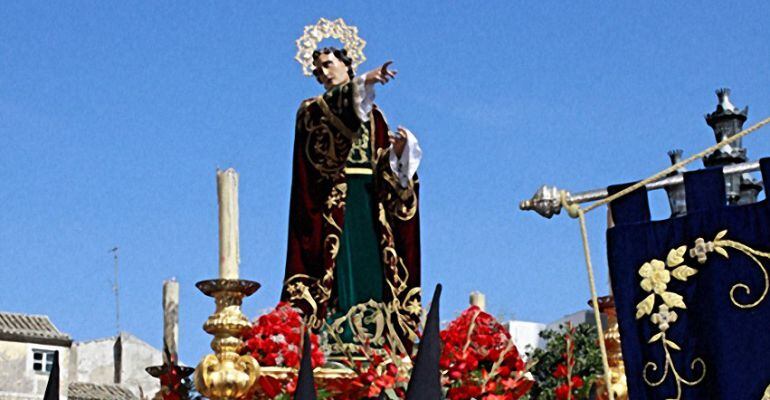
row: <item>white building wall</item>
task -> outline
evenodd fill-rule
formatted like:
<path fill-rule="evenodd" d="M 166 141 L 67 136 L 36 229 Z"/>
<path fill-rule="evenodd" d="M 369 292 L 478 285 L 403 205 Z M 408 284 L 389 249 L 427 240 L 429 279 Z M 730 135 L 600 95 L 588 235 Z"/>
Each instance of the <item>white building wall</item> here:
<path fill-rule="evenodd" d="M 44 395 L 49 376 L 47 372 L 33 371 L 33 350 L 37 349 L 53 351 L 59 351 L 60 377 L 60 399 L 66 399 L 66 392 L 69 381 L 70 351 L 69 347 L 50 345 L 5 341 L 0 341 L 0 400 L 40 400 Z"/>
<path fill-rule="evenodd" d="M 113 349 L 115 337 L 74 343 L 72 348 L 73 372 L 71 379 L 74 382 L 84 382 L 98 384 L 114 384 L 114 372 Z"/>
<path fill-rule="evenodd" d="M 149 397 L 153 396 L 160 388 L 159 380 L 149 375 L 145 370 L 145 367 L 163 365 L 161 352 L 140 339 L 132 335 L 123 334 L 123 355 L 121 377 L 123 386 L 130 390 L 138 397 L 140 394 L 140 386 L 142 392 Z"/>
<path fill-rule="evenodd" d="M 510 321 L 505 324 L 520 354 L 525 358 L 527 352 L 531 351 L 535 348 L 539 348 L 545 345 L 544 341 L 539 337 L 539 333 L 546 328 L 546 325 L 541 323 L 524 321 Z"/>
<path fill-rule="evenodd" d="M 121 333 L 122 351 L 121 386 L 131 391 L 138 397 L 142 392 L 149 397 L 154 394 L 161 388 L 158 379 L 151 376 L 145 371 L 145 367 L 162 365 L 162 353 L 137 337 L 126 333 Z M 75 376 L 72 377 L 73 381 L 100 384 L 114 384 L 115 373 L 114 366 L 114 348 L 116 337 L 101 339 L 73 344 L 73 355 Z"/>

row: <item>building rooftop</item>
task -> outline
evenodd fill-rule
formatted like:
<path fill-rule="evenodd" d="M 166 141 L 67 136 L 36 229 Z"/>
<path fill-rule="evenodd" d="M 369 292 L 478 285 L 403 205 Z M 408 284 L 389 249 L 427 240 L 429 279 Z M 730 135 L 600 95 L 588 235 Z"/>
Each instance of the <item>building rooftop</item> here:
<path fill-rule="evenodd" d="M 73 382 L 68 385 L 68 400 L 138 400 L 138 398 L 130 391 L 118 385 L 108 384 L 98 384 Z"/>
<path fill-rule="evenodd" d="M 5 312 L 0 311 L 0 340 L 18 341 L 66 346 L 70 346 L 72 342 L 71 337 L 67 334 L 59 331 L 53 324 L 47 316 Z"/>

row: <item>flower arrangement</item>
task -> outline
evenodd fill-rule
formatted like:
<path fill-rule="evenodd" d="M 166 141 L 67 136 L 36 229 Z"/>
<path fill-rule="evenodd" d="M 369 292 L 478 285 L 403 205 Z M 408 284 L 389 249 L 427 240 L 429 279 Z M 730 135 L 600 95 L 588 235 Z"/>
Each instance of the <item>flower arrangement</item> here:
<path fill-rule="evenodd" d="M 554 378 L 565 380 L 553 391 L 557 400 L 569 400 L 576 399 L 581 395 L 580 391 L 584 386 L 584 380 L 578 375 L 573 374 L 573 370 L 575 366 L 575 356 L 574 351 L 575 347 L 574 336 L 577 330 L 569 323 L 567 329 L 564 335 L 565 345 L 565 352 L 562 356 L 563 362 L 558 364 L 553 374 Z"/>
<path fill-rule="evenodd" d="M 259 379 L 258 390 L 270 399 L 278 399 L 285 395 L 287 399 L 295 391 L 297 377 L 295 372 L 299 367 L 301 356 L 301 343 L 303 332 L 303 325 L 301 316 L 298 311 L 285 302 L 280 302 L 272 311 L 259 317 L 252 327 L 241 334 L 245 345 L 243 352 L 249 354 L 257 360 L 261 367 L 286 367 L 294 370 L 287 373 L 285 379 L 262 375 Z M 323 365 L 325 358 L 323 353 L 320 349 L 318 336 L 312 332 L 310 336 L 312 352 L 311 364 L 315 367 Z"/>
<path fill-rule="evenodd" d="M 448 400 L 515 400 L 523 397 L 532 386 L 533 381 L 526 372 L 525 365 L 507 330 L 490 315 L 473 306 L 466 310 L 441 333 L 443 344 L 440 365 L 442 372 L 442 383 Z M 261 374 L 254 395 L 258 399 L 290 400 L 296 390 L 297 372 L 301 356 L 302 319 L 299 312 L 286 303 L 279 303 L 275 309 L 257 319 L 251 328 L 243 333 L 244 346 L 243 353 L 253 355 L 263 368 L 275 367 L 282 372 L 278 374 Z M 339 361 L 347 367 L 348 373 L 328 377 L 317 381 L 317 394 L 319 399 L 349 400 L 376 399 L 404 400 L 412 365 L 407 355 L 393 351 L 390 345 L 372 346 L 363 335 L 358 342 L 356 354 L 349 354 Z M 317 335 L 311 334 L 313 368 L 324 365 L 325 358 Z"/>
<path fill-rule="evenodd" d="M 441 332 L 443 347 L 439 365 L 444 373 L 443 383 L 448 389 L 446 395 L 449 400 L 515 400 L 525 395 L 534 382 L 525 375 L 525 365 L 507 330 L 489 314 L 472 305 Z"/>
<path fill-rule="evenodd" d="M 534 365 L 531 370 L 536 382 L 529 394 L 529 400 L 572 400 L 589 399 L 597 376 L 602 370 L 600 350 L 596 344 L 598 338 L 596 330 L 593 326 L 584 323 L 574 326 L 569 324 L 557 330 L 547 330 L 540 333 L 541 338 L 546 339 L 546 345 L 544 349 L 536 349 L 528 354 Z"/>
<path fill-rule="evenodd" d="M 348 361 L 348 367 L 355 372 L 351 377 L 338 378 L 327 380 L 323 391 L 336 400 L 355 400 L 377 398 L 383 397 L 389 399 L 397 400 L 405 397 L 409 371 L 409 365 L 402 363 L 398 357 L 393 357 L 392 352 L 386 347 L 383 352 L 365 351 L 361 353 L 367 358 L 365 363 L 361 361 Z"/>
<path fill-rule="evenodd" d="M 243 353 L 252 355 L 259 363 L 262 368 L 279 367 L 276 374 L 261 374 L 254 394 L 255 398 L 277 400 L 290 400 L 296 390 L 298 370 L 301 358 L 301 343 L 303 324 L 301 314 L 288 303 L 281 302 L 271 311 L 261 316 L 254 322 L 253 326 L 242 334 L 244 345 Z M 376 398 L 382 394 L 391 399 L 402 399 L 405 395 L 406 383 L 408 379 L 408 364 L 403 363 L 400 357 L 394 356 L 388 347 L 373 349 L 365 340 L 356 355 L 364 359 L 355 358 L 351 355 L 342 361 L 351 373 L 322 380 L 317 387 L 318 399 L 355 400 Z M 325 364 L 325 357 L 317 334 L 310 333 L 312 357 L 311 363 L 314 369 Z"/>

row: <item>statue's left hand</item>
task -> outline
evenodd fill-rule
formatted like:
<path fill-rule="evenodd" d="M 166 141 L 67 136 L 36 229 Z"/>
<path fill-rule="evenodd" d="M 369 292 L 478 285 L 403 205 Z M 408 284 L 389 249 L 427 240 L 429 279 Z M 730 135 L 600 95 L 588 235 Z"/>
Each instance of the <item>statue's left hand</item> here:
<path fill-rule="evenodd" d="M 400 158 L 404 150 L 406 144 L 407 138 L 406 128 L 399 126 L 397 132 L 397 133 L 389 135 L 389 140 L 393 147 L 393 150 L 398 158 Z"/>
<path fill-rule="evenodd" d="M 365 74 L 365 84 L 371 84 L 378 83 L 384 84 L 388 82 L 392 79 L 397 75 L 398 71 L 394 70 L 389 70 L 388 68 L 394 61 L 387 61 L 379 68 L 370 71 Z"/>

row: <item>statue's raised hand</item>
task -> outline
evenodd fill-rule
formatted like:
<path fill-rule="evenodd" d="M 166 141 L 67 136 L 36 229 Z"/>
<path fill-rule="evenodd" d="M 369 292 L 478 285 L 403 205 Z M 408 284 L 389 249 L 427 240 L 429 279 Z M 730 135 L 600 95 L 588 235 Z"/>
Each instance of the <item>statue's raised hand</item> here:
<path fill-rule="evenodd" d="M 380 83 L 383 84 L 387 83 L 391 79 L 395 78 L 398 72 L 395 70 L 389 70 L 388 68 L 394 61 L 387 61 L 379 68 L 370 71 L 365 74 L 365 83 L 368 84 Z"/>

